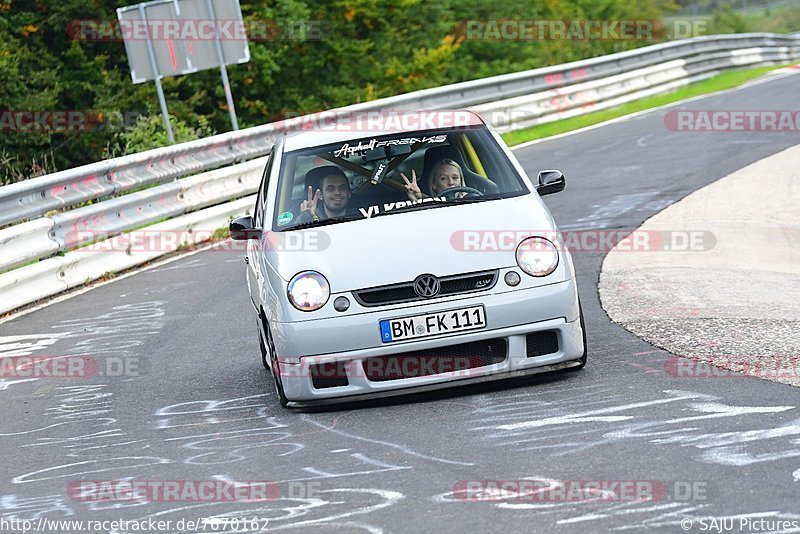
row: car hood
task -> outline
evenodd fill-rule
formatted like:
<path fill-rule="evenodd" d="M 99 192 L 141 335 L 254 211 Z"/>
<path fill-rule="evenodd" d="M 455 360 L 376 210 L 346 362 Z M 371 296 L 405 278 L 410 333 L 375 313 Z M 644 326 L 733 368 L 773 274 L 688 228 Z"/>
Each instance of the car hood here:
<path fill-rule="evenodd" d="M 424 273 L 442 276 L 515 266 L 516 244 L 527 235 L 551 236 L 555 229 L 554 221 L 536 193 L 520 197 L 487 201 L 473 204 L 430 208 L 392 214 L 297 231 L 272 234 L 275 245 L 265 249 L 268 263 L 286 281 L 301 271 L 312 270 L 320 272 L 327 278 L 334 293 L 409 281 Z"/>

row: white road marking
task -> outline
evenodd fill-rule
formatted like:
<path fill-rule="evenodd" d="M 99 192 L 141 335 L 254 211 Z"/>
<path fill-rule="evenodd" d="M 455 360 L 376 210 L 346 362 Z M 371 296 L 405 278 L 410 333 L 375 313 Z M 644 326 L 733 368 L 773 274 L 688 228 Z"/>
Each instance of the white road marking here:
<path fill-rule="evenodd" d="M 390 442 L 377 440 L 356 435 L 345 432 L 319 422 L 315 421 L 306 415 L 301 416 L 304 421 L 334 433 L 349 438 L 368 442 L 393 448 L 410 455 L 441 463 L 470 466 L 475 465 L 470 462 L 464 462 L 434 457 L 417 452 L 404 445 Z"/>

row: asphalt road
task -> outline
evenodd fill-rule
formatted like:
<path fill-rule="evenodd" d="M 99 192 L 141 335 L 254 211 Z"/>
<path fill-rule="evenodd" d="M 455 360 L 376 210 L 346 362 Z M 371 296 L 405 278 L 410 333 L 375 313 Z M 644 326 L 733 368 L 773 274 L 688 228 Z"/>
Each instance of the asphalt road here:
<path fill-rule="evenodd" d="M 596 287 L 604 251 L 574 253 L 588 332 L 590 362 L 583 371 L 311 411 L 287 411 L 279 407 L 260 360 L 240 253 L 210 250 L 111 283 L 0 325 L 0 351 L 8 353 L 88 356 L 99 359 L 101 371 L 123 360 L 139 365 L 126 377 L 104 376 L 68 379 L 0 380 L 3 417 L 0 421 L 0 519 L 13 519 L 191 519 L 214 516 L 270 519 L 268 528 L 326 531 L 461 531 L 596 532 L 614 530 L 682 531 L 681 520 L 693 519 L 692 532 L 701 532 L 704 518 L 758 520 L 800 520 L 800 389 L 753 378 L 689 378 L 670 376 L 663 367 L 668 356 L 613 324 L 599 306 Z M 662 110 L 625 121 L 520 149 L 516 153 L 532 176 L 538 169 L 561 168 L 567 176 L 567 190 L 546 200 L 564 229 L 633 229 L 650 216 L 693 191 L 744 166 L 800 142 L 796 133 L 676 133 L 665 128 Z M 82 502 L 67 495 L 70 482 L 127 478 L 134 480 L 270 480 L 278 483 L 283 497 L 266 502 Z M 467 481 L 524 479 L 559 481 L 648 481 L 664 491 L 653 501 L 577 499 L 555 493 L 504 500 L 469 501 L 457 490 Z M 688 109 L 797 109 L 800 98 L 797 75 L 685 104 Z"/>

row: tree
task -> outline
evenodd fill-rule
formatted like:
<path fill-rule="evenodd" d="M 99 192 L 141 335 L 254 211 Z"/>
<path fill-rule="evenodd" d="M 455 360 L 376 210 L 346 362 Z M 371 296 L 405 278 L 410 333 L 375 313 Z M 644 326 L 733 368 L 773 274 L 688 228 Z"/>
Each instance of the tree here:
<path fill-rule="evenodd" d="M 669 0 L 474 0 L 465 4 L 454 0 L 276 0 L 268 2 L 243 0 L 242 13 L 250 28 L 251 62 L 227 69 L 241 128 L 289 117 L 426 88 L 571 61 L 650 44 L 645 40 L 489 39 L 474 38 L 464 32 L 467 21 L 516 20 L 656 20 L 677 7 Z M 165 143 L 153 83 L 132 85 L 124 45 L 120 39 L 89 40 L 75 30 L 80 20 L 116 21 L 117 0 L 60 0 L 57 4 L 32 0 L 0 0 L 0 75 L 5 82 L 0 87 L 0 110 L 75 110 L 95 119 L 79 131 L 4 132 L 0 140 L 1 178 L 6 182 L 96 161 L 109 155 L 137 151 Z M 162 80 L 170 112 L 188 137 L 231 129 L 217 69 Z"/>

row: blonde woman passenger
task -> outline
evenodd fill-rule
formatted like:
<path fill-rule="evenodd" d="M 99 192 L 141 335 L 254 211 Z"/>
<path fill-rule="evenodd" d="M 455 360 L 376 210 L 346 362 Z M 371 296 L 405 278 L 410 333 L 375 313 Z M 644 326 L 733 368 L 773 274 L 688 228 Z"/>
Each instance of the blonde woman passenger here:
<path fill-rule="evenodd" d="M 439 196 L 442 191 L 456 187 L 465 187 L 463 170 L 459 164 L 451 159 L 445 159 L 434 165 L 428 178 L 427 186 L 432 196 Z M 412 170 L 412 176 L 410 180 L 405 174 L 401 173 L 400 174 L 404 181 L 408 197 L 411 201 L 422 199 L 423 194 L 417 182 L 416 172 Z M 468 194 L 465 192 L 460 192 L 455 194 L 456 200 L 463 197 Z"/>

